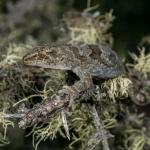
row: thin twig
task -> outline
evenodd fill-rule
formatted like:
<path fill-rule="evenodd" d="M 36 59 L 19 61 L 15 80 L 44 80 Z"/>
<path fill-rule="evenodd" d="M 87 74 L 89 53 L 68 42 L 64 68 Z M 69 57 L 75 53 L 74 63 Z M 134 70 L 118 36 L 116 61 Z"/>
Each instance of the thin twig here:
<path fill-rule="evenodd" d="M 104 129 L 104 125 L 103 125 L 101 120 L 100 117 L 99 117 L 94 104 L 92 107 L 91 105 L 88 106 L 91 108 L 91 112 L 94 120 L 94 124 L 99 135 L 99 138 L 102 139 L 102 143 L 103 147 L 104 150 L 110 150 L 108 142 L 107 138 L 108 140 L 108 138 L 106 134 L 106 130 Z"/>
<path fill-rule="evenodd" d="M 67 123 L 67 119 L 65 109 L 62 109 L 61 111 L 61 115 L 64 128 L 68 139 L 70 140 L 69 128 Z"/>
<path fill-rule="evenodd" d="M 5 113 L 7 114 L 4 113 L 2 117 L 6 119 L 12 119 L 19 118 L 23 118 L 25 116 L 25 112 L 23 115 L 23 113 L 21 114 L 18 113 L 14 114 L 9 114 Z"/>

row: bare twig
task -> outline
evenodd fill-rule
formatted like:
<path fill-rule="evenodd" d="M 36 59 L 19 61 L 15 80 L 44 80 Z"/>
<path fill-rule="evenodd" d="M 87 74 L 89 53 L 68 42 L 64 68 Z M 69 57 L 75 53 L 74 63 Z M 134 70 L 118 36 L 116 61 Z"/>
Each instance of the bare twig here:
<path fill-rule="evenodd" d="M 107 138 L 108 140 L 108 136 L 106 134 L 106 130 L 105 130 L 101 120 L 99 117 L 94 104 L 93 106 L 90 105 L 88 106 L 91 108 L 91 112 L 94 120 L 94 124 L 98 133 L 99 137 L 99 139 L 102 139 L 102 143 L 103 147 L 104 150 L 110 150 L 108 142 Z"/>
<path fill-rule="evenodd" d="M 64 109 L 61 110 L 61 115 L 64 128 L 67 136 L 70 141 L 70 137 L 69 130 L 67 122 L 66 113 Z"/>
<path fill-rule="evenodd" d="M 26 115 L 22 113 L 22 114 L 17 113 L 15 114 L 9 114 L 5 113 L 7 114 L 4 113 L 2 117 L 6 119 L 13 119 L 18 118 L 22 118 Z"/>

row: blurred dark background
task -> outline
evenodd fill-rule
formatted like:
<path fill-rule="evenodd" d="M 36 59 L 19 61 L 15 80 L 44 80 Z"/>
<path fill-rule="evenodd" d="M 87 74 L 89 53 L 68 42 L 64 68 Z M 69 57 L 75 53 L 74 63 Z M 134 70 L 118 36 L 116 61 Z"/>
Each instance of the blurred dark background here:
<path fill-rule="evenodd" d="M 108 11 L 113 8 L 113 13 L 116 18 L 111 29 L 114 39 L 114 48 L 119 49 L 125 53 L 126 53 L 127 49 L 129 51 L 136 52 L 137 50 L 137 46 L 141 41 L 143 37 L 149 35 L 150 33 L 150 1 L 148 0 L 124 0 L 126 1 L 120 0 L 113 0 L 109 1 L 105 0 L 93 0 L 91 1 L 92 5 L 100 4 L 99 5 L 99 11 L 103 13 Z M 82 10 L 86 7 L 87 1 L 85 0 L 86 1 L 75 0 L 73 6 L 76 8 Z"/>

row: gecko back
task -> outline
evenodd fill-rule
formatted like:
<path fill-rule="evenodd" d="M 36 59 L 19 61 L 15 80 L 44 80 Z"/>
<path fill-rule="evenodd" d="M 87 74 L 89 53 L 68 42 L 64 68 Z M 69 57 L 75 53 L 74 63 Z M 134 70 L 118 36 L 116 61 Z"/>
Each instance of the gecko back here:
<path fill-rule="evenodd" d="M 124 72 L 124 68 L 122 63 L 118 57 L 116 53 L 107 46 L 103 45 L 74 45 L 76 46 L 66 44 L 66 45 L 46 46 L 41 46 L 37 47 L 30 53 L 24 56 L 23 60 L 26 65 L 36 66 L 45 68 L 58 69 L 67 70 L 71 70 L 77 74 L 76 69 L 77 68 L 81 71 L 88 73 L 94 77 L 103 78 L 113 78 L 123 73 Z"/>

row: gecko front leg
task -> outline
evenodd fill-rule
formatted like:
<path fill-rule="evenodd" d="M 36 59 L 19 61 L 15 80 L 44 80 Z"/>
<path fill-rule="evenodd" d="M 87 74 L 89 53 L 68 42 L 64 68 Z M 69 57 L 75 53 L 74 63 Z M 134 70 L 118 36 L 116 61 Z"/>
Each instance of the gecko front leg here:
<path fill-rule="evenodd" d="M 75 99 L 76 99 L 82 95 L 84 91 L 91 90 L 89 89 L 94 89 L 94 87 L 92 79 L 90 75 L 88 74 L 86 74 L 86 75 L 82 77 L 79 81 L 75 82 L 72 86 L 63 86 L 63 89 L 59 91 L 62 92 L 70 96 L 70 98 L 74 100 Z"/>
<path fill-rule="evenodd" d="M 68 96 L 72 99 L 70 100 L 73 100 L 79 97 L 81 93 L 82 92 L 87 90 L 93 85 L 91 76 L 89 75 L 90 76 L 86 76 L 82 79 L 74 84 L 75 85 L 69 86 L 63 86 L 63 89 L 58 92 L 60 93 L 64 93 L 68 95 L 70 95 Z M 64 128 L 67 136 L 68 138 L 69 139 L 70 139 L 69 130 L 67 122 L 67 119 L 66 114 L 67 116 L 65 109 L 62 109 L 61 112 L 62 119 Z"/>
<path fill-rule="evenodd" d="M 63 90 L 58 91 L 58 94 L 51 99 L 51 100 L 36 104 L 31 110 L 29 110 L 21 120 L 19 124 L 20 127 L 25 128 L 36 123 L 41 122 L 46 120 L 57 112 L 59 111 L 59 112 L 63 110 L 64 109 L 69 105 L 71 99 L 73 99 L 73 100 L 79 97 L 82 92 L 83 92 L 92 86 L 92 79 L 90 75 L 84 77 L 79 81 L 74 84 L 75 85 L 69 86 L 65 86 L 61 89 Z M 62 113 L 63 120 L 64 122 L 64 126 L 68 137 L 69 137 L 68 130 L 65 122 L 66 118 L 65 114 Z"/>

